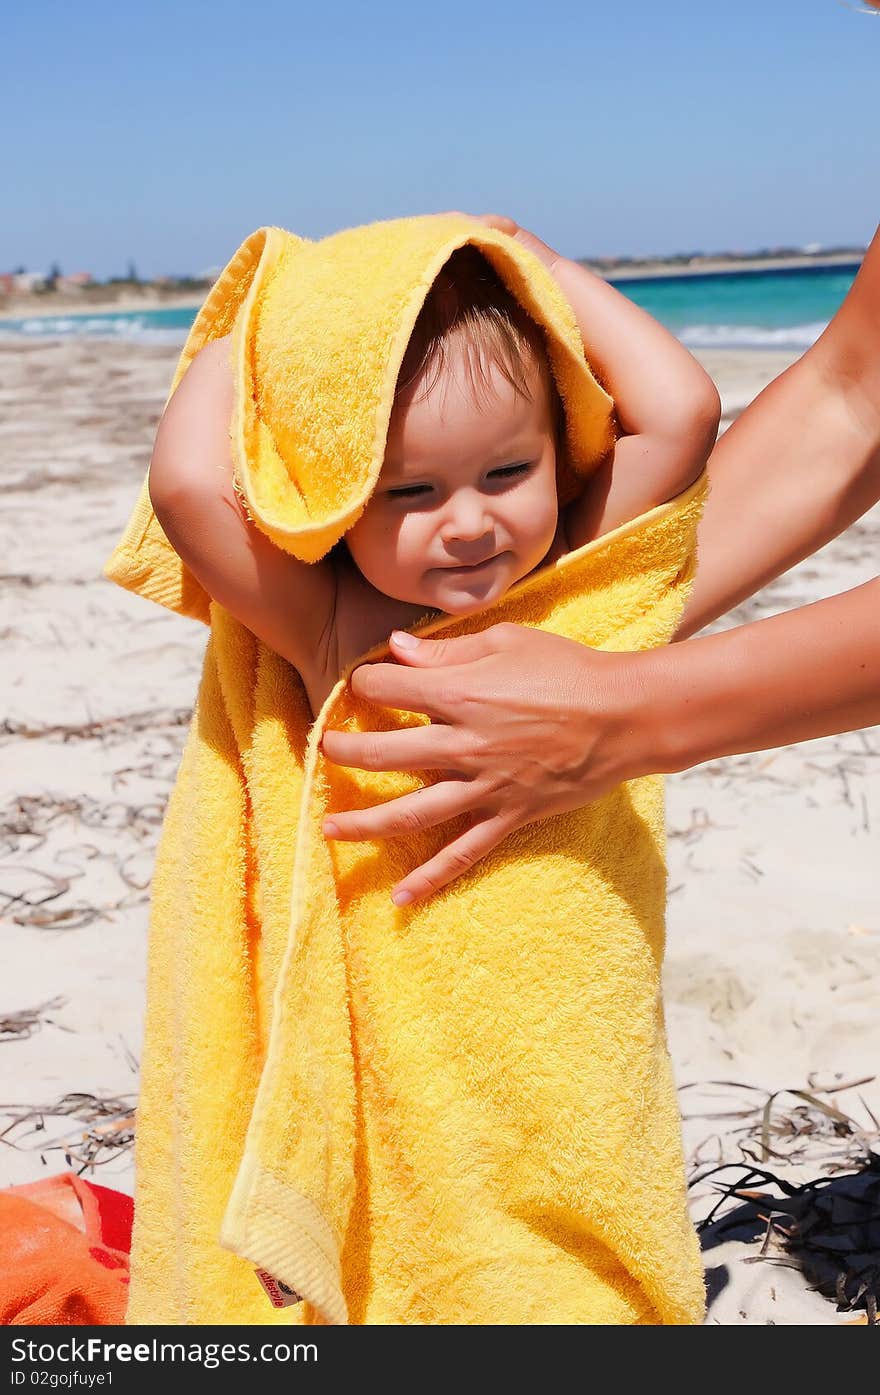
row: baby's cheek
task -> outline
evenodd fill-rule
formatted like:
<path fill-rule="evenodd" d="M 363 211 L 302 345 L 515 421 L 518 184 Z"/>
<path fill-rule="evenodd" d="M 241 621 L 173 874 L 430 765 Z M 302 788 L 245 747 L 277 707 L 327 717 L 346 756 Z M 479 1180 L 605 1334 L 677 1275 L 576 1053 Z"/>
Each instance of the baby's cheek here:
<path fill-rule="evenodd" d="M 396 522 L 368 509 L 346 535 L 350 553 L 357 566 L 366 573 L 384 565 L 396 550 L 398 526 Z"/>
<path fill-rule="evenodd" d="M 389 537 L 387 545 L 389 554 L 397 567 L 408 575 L 421 575 L 429 565 L 433 552 L 432 529 L 424 517 L 415 512 L 403 518 L 393 537 Z"/>
<path fill-rule="evenodd" d="M 522 492 L 522 497 L 516 501 L 517 509 L 517 521 L 523 541 L 533 547 L 549 547 L 554 538 L 558 521 L 558 509 L 555 489 L 549 490 L 542 484 Z"/>

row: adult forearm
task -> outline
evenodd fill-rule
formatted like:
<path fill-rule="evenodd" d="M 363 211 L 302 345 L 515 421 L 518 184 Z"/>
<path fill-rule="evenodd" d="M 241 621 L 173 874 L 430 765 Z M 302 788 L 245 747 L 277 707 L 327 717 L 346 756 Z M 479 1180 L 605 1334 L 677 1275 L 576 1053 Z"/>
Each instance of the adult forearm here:
<path fill-rule="evenodd" d="M 774 381 L 720 440 L 709 461 L 710 491 L 698 536 L 699 563 L 694 585 L 677 634 L 678 639 L 692 635 L 842 532 L 880 497 L 880 415 L 875 425 L 855 415 L 846 394 L 826 377 L 819 362 L 803 359 Z"/>
<path fill-rule="evenodd" d="M 759 395 L 716 445 L 709 462 L 711 489 L 699 535 L 699 569 L 677 638 L 690 636 L 844 530 L 880 497 L 880 238 L 877 234 L 848 297 L 815 347 Z"/>
<path fill-rule="evenodd" d="M 709 759 L 770 748 L 880 723 L 880 579 L 848 592 L 763 621 L 637 656 L 637 681 L 633 689 L 640 712 L 632 727 L 641 752 L 638 763 L 645 772 L 651 767 L 668 772 L 685 769 Z"/>

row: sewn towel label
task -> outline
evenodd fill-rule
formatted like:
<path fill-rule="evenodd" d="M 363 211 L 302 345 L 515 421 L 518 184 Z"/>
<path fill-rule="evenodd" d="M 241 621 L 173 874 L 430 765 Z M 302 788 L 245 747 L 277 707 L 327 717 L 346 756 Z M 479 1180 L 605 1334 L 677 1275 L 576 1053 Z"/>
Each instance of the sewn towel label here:
<path fill-rule="evenodd" d="M 258 1279 L 274 1308 L 281 1309 L 304 1301 L 300 1295 L 264 1270 L 256 1268 L 255 1272 Z"/>

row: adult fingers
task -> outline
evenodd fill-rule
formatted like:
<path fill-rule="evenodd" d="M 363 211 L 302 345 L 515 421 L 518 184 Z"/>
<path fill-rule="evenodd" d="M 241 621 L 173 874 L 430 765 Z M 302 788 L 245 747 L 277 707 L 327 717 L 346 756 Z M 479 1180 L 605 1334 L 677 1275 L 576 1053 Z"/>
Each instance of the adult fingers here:
<path fill-rule="evenodd" d="M 468 782 L 455 782 L 447 781 L 431 785 L 373 807 L 344 813 L 333 813 L 324 819 L 323 830 L 326 836 L 338 840 L 359 841 L 381 837 L 397 837 L 416 834 L 459 815 L 471 808 L 475 798 L 474 787 Z"/>
<path fill-rule="evenodd" d="M 434 857 L 407 875 L 392 891 L 392 899 L 400 906 L 412 901 L 425 899 L 470 870 L 508 835 L 518 824 L 508 815 L 499 814 L 492 817 L 478 821 Z"/>
<path fill-rule="evenodd" d="M 441 667 L 464 664 L 483 658 L 504 648 L 514 637 L 520 627 L 507 623 L 498 623 L 483 630 L 468 634 L 451 637 L 413 636 L 404 631 L 391 631 L 390 646 L 395 658 L 409 666 L 416 667 Z M 360 674 L 368 665 L 362 665 L 354 674 Z"/>
<path fill-rule="evenodd" d="M 425 714 L 440 723 L 451 720 L 463 693 L 473 691 L 473 675 L 465 673 L 465 666 L 487 657 L 505 647 L 509 637 L 519 627 L 501 624 L 473 634 L 447 638 L 419 638 L 415 645 L 403 645 L 392 635 L 391 647 L 397 663 L 374 662 L 362 664 L 352 672 L 349 681 L 351 690 L 355 695 L 380 706 Z M 436 677 L 423 677 L 417 672 L 418 668 L 439 670 Z"/>
<path fill-rule="evenodd" d="M 337 765 L 372 771 L 396 771 L 441 770 L 459 772 L 461 768 L 459 763 L 463 754 L 461 736 L 451 727 L 439 723 L 434 725 L 395 729 L 387 732 L 346 732 L 329 729 L 323 733 L 320 744 L 322 753 L 328 760 Z"/>
<path fill-rule="evenodd" d="M 377 662 L 360 665 L 350 676 L 349 685 L 353 694 L 380 707 L 421 713 L 438 722 L 446 721 L 445 709 L 441 711 L 447 696 L 446 688 L 435 679 L 427 680 L 415 670 L 398 664 Z"/>
<path fill-rule="evenodd" d="M 463 696 L 472 692 L 474 687 L 473 677 L 460 667 L 444 667 L 430 673 L 396 664 L 375 663 L 363 665 L 352 673 L 349 682 L 354 695 L 380 707 L 424 714 L 437 723 L 448 723 L 454 721 Z"/>

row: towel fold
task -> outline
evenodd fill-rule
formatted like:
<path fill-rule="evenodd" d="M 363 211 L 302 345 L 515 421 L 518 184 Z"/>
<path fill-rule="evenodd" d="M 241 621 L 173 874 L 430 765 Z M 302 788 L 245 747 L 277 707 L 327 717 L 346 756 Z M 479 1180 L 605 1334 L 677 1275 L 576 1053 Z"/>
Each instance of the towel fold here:
<path fill-rule="evenodd" d="M 464 818 L 401 840 L 328 843 L 320 829 L 327 812 L 372 805 L 431 783 L 431 774 L 371 773 L 332 766 L 318 749 L 324 729 L 390 729 L 427 723 L 421 714 L 373 709 L 353 696 L 347 678 L 358 662 L 388 657 L 383 644 L 349 665 L 314 721 L 300 675 L 204 593 L 165 540 L 145 489 L 105 573 L 115 581 L 211 626 L 196 708 L 158 850 L 153 886 L 129 1323 L 472 1324 L 700 1322 L 704 1294 L 698 1246 L 686 1212 L 679 1120 L 660 1000 L 665 890 L 662 780 L 633 780 L 588 807 L 517 830 L 475 869 L 424 903 L 396 910 L 389 889 L 466 826 Z M 570 497 L 612 442 L 611 403 L 588 369 L 573 314 L 544 266 L 513 240 L 457 215 L 375 224 L 311 244 L 272 228 L 249 237 L 216 283 L 187 340 L 171 391 L 202 344 L 232 330 L 236 393 L 232 436 L 237 486 L 255 525 L 305 562 L 319 559 L 360 515 L 379 473 L 398 368 L 418 311 L 438 270 L 459 245 L 477 245 L 543 330 L 566 415 L 568 448 L 559 497 Z M 424 620 L 413 633 L 458 635 L 510 620 L 605 649 L 642 649 L 667 642 L 677 624 L 693 572 L 704 479 L 682 496 L 535 572 L 474 616 Z M 276 1309 L 253 1270 L 289 1291 Z"/>

